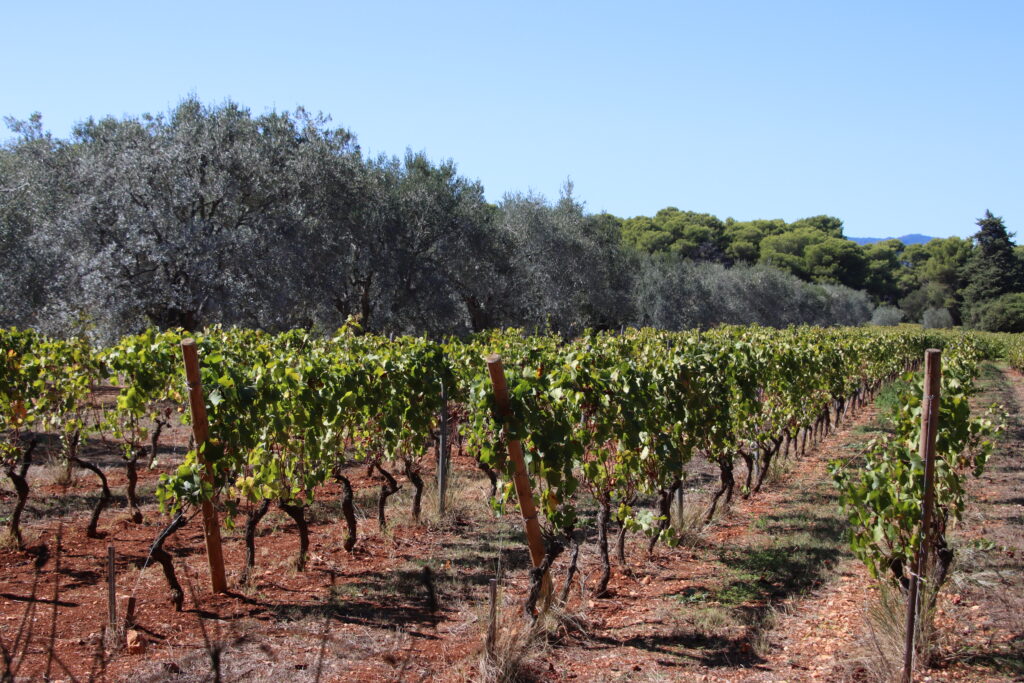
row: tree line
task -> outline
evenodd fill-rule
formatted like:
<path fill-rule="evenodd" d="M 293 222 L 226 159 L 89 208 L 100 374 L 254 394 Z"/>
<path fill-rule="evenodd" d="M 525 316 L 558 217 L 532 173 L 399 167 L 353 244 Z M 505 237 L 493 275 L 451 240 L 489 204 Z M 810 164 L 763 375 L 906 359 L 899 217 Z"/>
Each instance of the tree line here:
<path fill-rule="evenodd" d="M 952 237 L 907 246 L 895 238 L 861 246 L 843 236 L 841 220 L 828 216 L 815 216 L 790 223 L 780 220 L 738 221 L 667 207 L 652 217 L 640 216 L 620 221 L 624 243 L 643 252 L 678 254 L 690 258 L 727 264 L 760 264 L 775 267 L 810 282 L 839 284 L 867 293 L 879 308 L 876 320 L 919 322 L 941 311 L 950 322 L 999 331 L 1024 331 L 1024 305 L 1017 302 L 1024 289 L 1024 247 L 1014 247 L 1003 221 L 988 211 L 977 222 L 980 231 L 971 239 Z"/>
<path fill-rule="evenodd" d="M 588 213 L 568 182 L 556 202 L 532 193 L 506 194 L 497 204 L 487 203 L 481 183 L 460 176 L 453 161 L 434 162 L 422 153 L 368 158 L 352 133 L 304 110 L 256 115 L 238 104 L 207 105 L 190 97 L 166 114 L 83 120 L 65 140 L 44 130 L 40 115 L 6 122 L 14 135 L 0 150 L 0 325 L 30 327 L 61 336 L 85 333 L 107 340 L 154 325 L 192 330 L 216 323 L 276 330 L 299 327 L 329 331 L 354 316 L 365 329 L 382 333 L 464 334 L 502 325 L 574 335 L 584 330 L 646 325 L 670 329 L 753 322 L 780 327 L 791 323 L 858 324 L 869 320 L 877 302 L 897 303 L 914 294 L 928 307 L 940 298 L 934 282 L 958 292 L 963 281 L 945 282 L 947 261 L 960 278 L 962 256 L 978 250 L 968 241 L 927 248 L 924 255 L 888 242 L 862 249 L 842 238 L 842 221 L 824 215 L 795 222 L 723 220 L 667 208 L 651 219 Z"/>

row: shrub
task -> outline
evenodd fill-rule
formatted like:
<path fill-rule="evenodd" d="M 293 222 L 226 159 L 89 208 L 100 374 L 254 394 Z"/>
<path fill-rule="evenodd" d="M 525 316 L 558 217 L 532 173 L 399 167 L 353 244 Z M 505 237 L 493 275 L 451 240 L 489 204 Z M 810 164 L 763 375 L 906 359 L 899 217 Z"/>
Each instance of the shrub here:
<path fill-rule="evenodd" d="M 932 308 L 924 311 L 922 318 L 922 326 L 927 329 L 945 329 L 953 327 L 953 319 L 947 308 Z"/>
<path fill-rule="evenodd" d="M 1024 332 L 1024 294 L 1015 293 L 1013 294 L 1006 294 L 976 307 L 972 314 L 976 327 L 980 329 L 995 332 Z"/>
<path fill-rule="evenodd" d="M 905 317 L 905 313 L 895 306 L 883 305 L 875 309 L 873 313 L 870 321 L 872 325 L 883 326 L 893 326 L 897 325 L 903 321 Z"/>

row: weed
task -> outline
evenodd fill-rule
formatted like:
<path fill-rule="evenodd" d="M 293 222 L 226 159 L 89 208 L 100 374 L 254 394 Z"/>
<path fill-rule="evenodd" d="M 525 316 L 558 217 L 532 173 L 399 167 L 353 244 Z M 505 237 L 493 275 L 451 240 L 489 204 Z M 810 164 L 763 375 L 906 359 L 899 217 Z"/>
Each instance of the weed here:
<path fill-rule="evenodd" d="M 777 455 L 771 462 L 764 482 L 770 487 L 788 481 L 793 471 L 795 460 L 794 458 L 779 457 Z"/>
<path fill-rule="evenodd" d="M 887 582 L 879 582 L 874 598 L 867 606 L 867 619 L 866 654 L 856 662 L 874 681 L 896 681 L 902 678 L 907 612 L 906 597 L 900 589 Z M 917 622 L 917 633 L 915 637 L 915 669 L 928 665 L 934 643 L 933 614 L 924 614 Z M 924 582 L 919 598 L 922 605 L 930 605 L 932 588 Z"/>
<path fill-rule="evenodd" d="M 479 660 L 479 679 L 488 683 L 514 683 L 536 680 L 538 673 L 534 662 L 550 648 L 549 636 L 559 628 L 561 621 L 552 609 L 541 614 L 537 620 L 531 623 L 517 610 L 511 610 L 500 615 L 497 621 L 494 640 L 490 648 L 484 647 L 481 652 Z"/>
<path fill-rule="evenodd" d="M 899 379 L 886 385 L 878 392 L 875 402 L 878 413 L 878 423 L 883 430 L 891 432 L 895 426 L 895 419 L 902 404 L 901 396 L 915 389 L 914 385 L 904 379 Z"/>
<path fill-rule="evenodd" d="M 704 522 L 704 511 L 697 505 L 683 506 L 682 511 L 675 504 L 672 511 L 673 515 L 672 522 L 676 535 L 677 545 L 689 548 L 695 547 L 700 541 L 706 526 Z"/>
<path fill-rule="evenodd" d="M 37 468 L 37 481 L 44 485 L 50 485 L 64 487 L 72 486 L 79 479 L 79 473 L 72 465 L 70 460 L 52 460 Z"/>
<path fill-rule="evenodd" d="M 772 651 L 771 632 L 778 622 L 780 613 L 779 609 L 770 605 L 768 608 L 755 612 L 752 621 L 749 625 L 749 632 L 748 639 L 754 654 L 760 657 L 765 657 Z"/>
<path fill-rule="evenodd" d="M 0 552 L 4 552 L 15 551 L 19 549 L 18 539 L 5 527 L 0 530 Z M 0 523 L 6 524 L 6 520 L 0 519 Z M 23 536 L 25 533 L 23 530 Z"/>
<path fill-rule="evenodd" d="M 734 627 L 739 625 L 734 611 L 724 606 L 712 605 L 697 609 L 687 615 L 687 620 L 697 632 L 707 635 L 717 635 L 720 630 Z"/>
<path fill-rule="evenodd" d="M 438 515 L 438 490 L 436 486 L 430 486 L 424 491 L 422 522 L 430 531 L 453 531 L 459 528 L 488 521 L 494 516 L 488 513 L 487 497 L 489 484 L 483 478 L 469 478 L 460 473 L 452 472 L 447 485 L 444 515 Z"/>

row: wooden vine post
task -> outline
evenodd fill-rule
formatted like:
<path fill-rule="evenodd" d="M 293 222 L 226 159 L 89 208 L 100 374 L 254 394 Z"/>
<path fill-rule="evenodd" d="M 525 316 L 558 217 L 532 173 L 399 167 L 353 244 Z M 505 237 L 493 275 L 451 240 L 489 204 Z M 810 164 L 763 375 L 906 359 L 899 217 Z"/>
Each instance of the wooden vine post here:
<path fill-rule="evenodd" d="M 485 642 L 485 650 L 488 658 L 493 658 L 494 654 L 494 646 L 496 641 L 497 625 L 497 581 L 493 578 L 489 580 L 488 588 L 489 592 L 489 616 L 488 627 Z"/>
<path fill-rule="evenodd" d="M 914 643 L 920 611 L 919 596 L 921 579 L 925 576 L 928 562 L 934 491 L 935 461 L 935 450 L 939 413 L 939 399 L 941 383 L 941 351 L 929 348 L 925 353 L 924 394 L 922 398 L 922 425 L 919 455 L 924 463 L 924 496 L 922 506 L 920 541 L 915 555 L 908 593 L 903 678 L 904 683 L 911 683 L 913 675 L 914 653 Z"/>
<path fill-rule="evenodd" d="M 112 543 L 107 545 L 107 570 L 108 592 L 108 626 L 111 633 L 115 633 L 117 628 L 117 613 L 116 576 L 115 549 Z"/>
<path fill-rule="evenodd" d="M 181 341 L 187 382 L 193 434 L 200 464 L 204 466 L 204 481 L 212 481 L 212 473 L 209 463 L 205 462 L 203 455 L 203 446 L 207 441 L 209 429 L 203 394 L 196 344 L 193 339 L 189 338 Z M 212 589 L 214 593 L 223 593 L 227 591 L 227 587 L 218 518 L 213 501 L 204 499 L 201 506 L 208 560 L 210 569 Z"/>
<path fill-rule="evenodd" d="M 527 473 L 521 444 L 518 439 L 507 438 L 508 454 L 514 466 L 513 480 L 522 515 L 533 568 L 540 568 L 544 562 L 546 553 L 535 505 L 533 499 L 530 481 Z M 494 389 L 499 416 L 504 420 L 511 416 L 507 385 L 500 355 L 494 354 L 485 357 Z M 547 604 L 551 591 L 550 575 L 545 573 L 542 585 L 543 603 Z"/>
<path fill-rule="evenodd" d="M 442 379 L 441 386 L 441 405 L 439 417 L 439 435 L 437 459 L 438 493 L 438 515 L 443 517 L 445 510 L 445 505 L 447 492 L 448 474 L 448 401 L 446 385 Z"/>

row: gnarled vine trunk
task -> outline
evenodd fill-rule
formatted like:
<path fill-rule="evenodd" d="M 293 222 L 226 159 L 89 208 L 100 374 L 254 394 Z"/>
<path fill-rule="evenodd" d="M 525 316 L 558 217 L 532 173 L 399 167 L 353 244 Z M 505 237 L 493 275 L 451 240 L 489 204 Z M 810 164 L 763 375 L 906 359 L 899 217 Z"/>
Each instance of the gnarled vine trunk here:
<path fill-rule="evenodd" d="M 559 597 L 559 604 L 564 605 L 567 601 L 571 587 L 571 583 L 578 569 L 578 561 L 580 545 L 572 529 L 568 529 L 564 532 L 570 544 L 571 550 L 570 559 L 564 581 Z"/>
<path fill-rule="evenodd" d="M 705 514 L 705 523 L 710 523 L 717 508 L 719 500 L 725 495 L 723 507 L 728 506 L 731 501 L 734 484 L 733 468 L 734 466 L 732 458 L 727 454 L 719 456 L 717 460 L 719 466 L 721 485 L 718 491 L 714 494 L 710 505 Z"/>
<path fill-rule="evenodd" d="M 71 456 L 70 460 L 81 468 L 86 469 L 94 473 L 100 479 L 101 487 L 101 494 L 99 499 L 94 507 L 86 532 L 89 538 L 100 538 L 97 528 L 99 519 L 102 512 L 110 502 L 111 494 L 106 476 L 98 466 L 82 459 L 76 456 Z"/>
<path fill-rule="evenodd" d="M 160 564 L 171 591 L 171 598 L 176 610 L 181 612 L 185 593 L 177 579 L 171 555 L 162 547 L 166 540 L 186 523 L 183 512 L 179 512 L 165 529 L 158 535 L 150 549 L 149 556 Z"/>
<path fill-rule="evenodd" d="M 603 597 L 606 593 L 611 574 L 611 565 L 609 556 L 608 537 L 608 527 L 611 514 L 611 503 L 609 494 L 605 492 L 599 496 L 599 509 L 597 521 L 598 541 L 598 546 L 601 563 L 601 573 L 595 593 L 595 597 Z"/>
<path fill-rule="evenodd" d="M 770 445 L 761 447 L 762 458 L 758 475 L 753 491 L 755 493 L 759 492 L 768 473 L 774 456 L 778 453 L 781 447 L 783 438 L 772 438 Z"/>
<path fill-rule="evenodd" d="M 377 469 L 384 478 L 384 482 L 381 484 L 378 505 L 378 519 L 379 529 L 383 532 L 386 528 L 386 518 L 385 511 L 388 498 L 397 492 L 400 488 L 397 481 L 391 473 L 381 467 L 379 463 L 374 463 L 373 467 Z"/>
<path fill-rule="evenodd" d="M 682 483 L 681 478 L 677 477 L 667 489 L 661 489 L 659 492 L 659 498 L 658 505 L 659 515 L 658 530 L 651 538 L 649 542 L 648 553 L 653 555 L 653 551 L 658 541 L 670 525 L 672 504 L 677 490 L 681 489 Z"/>
<path fill-rule="evenodd" d="M 348 552 L 352 552 L 355 546 L 357 539 L 357 522 L 354 510 L 354 498 L 352 486 L 348 478 L 336 471 L 335 478 L 342 487 L 343 496 L 342 503 L 342 513 L 347 525 L 347 534 L 343 544 L 344 549 Z"/>
<path fill-rule="evenodd" d="M 412 503 L 412 517 L 416 522 L 420 522 L 421 512 L 421 504 L 424 487 L 424 482 L 419 473 L 419 467 L 415 465 L 411 458 L 404 458 L 404 472 L 406 476 L 414 486 L 415 490 Z"/>
<path fill-rule="evenodd" d="M 745 499 L 750 496 L 755 466 L 755 456 L 745 450 L 740 453 L 746 466 L 746 477 L 743 489 L 742 496 Z"/>
<path fill-rule="evenodd" d="M 489 495 L 490 499 L 495 499 L 497 492 L 497 488 L 498 478 L 496 472 L 486 463 L 481 460 L 477 460 L 477 467 L 488 477 L 490 484 L 490 490 Z"/>
<path fill-rule="evenodd" d="M 133 523 L 139 524 L 144 520 L 138 503 L 137 490 L 138 477 L 137 464 L 139 459 L 145 452 L 144 447 L 136 450 L 132 457 L 126 460 L 126 477 L 127 481 L 126 490 L 126 495 Z"/>
<path fill-rule="evenodd" d="M 32 438 L 22 453 L 21 461 L 15 466 L 7 467 L 7 476 L 15 487 L 16 501 L 8 526 L 9 534 L 14 538 L 18 548 L 23 549 L 23 539 L 20 528 L 20 520 L 28 498 L 30 489 L 27 480 L 27 473 L 32 463 L 33 452 L 38 444 L 38 438 Z"/>
<path fill-rule="evenodd" d="M 241 583 L 248 583 L 252 570 L 255 566 L 255 542 L 256 530 L 259 523 L 269 510 L 271 502 L 270 499 L 264 499 L 250 514 L 246 522 L 245 529 L 246 558 L 245 565 L 241 578 Z"/>
<path fill-rule="evenodd" d="M 301 504 L 297 505 L 291 504 L 284 501 L 279 501 L 279 508 L 291 517 L 295 522 L 298 529 L 300 540 L 300 548 L 295 563 L 297 571 L 304 571 L 309 545 L 309 532 L 307 523 L 304 514 L 305 506 Z"/>

